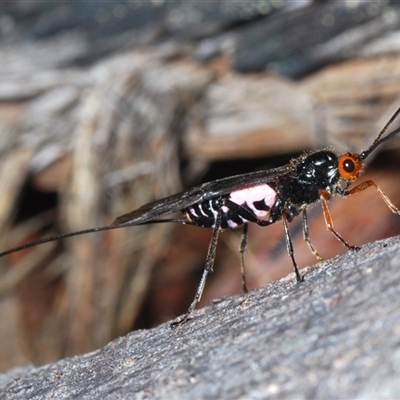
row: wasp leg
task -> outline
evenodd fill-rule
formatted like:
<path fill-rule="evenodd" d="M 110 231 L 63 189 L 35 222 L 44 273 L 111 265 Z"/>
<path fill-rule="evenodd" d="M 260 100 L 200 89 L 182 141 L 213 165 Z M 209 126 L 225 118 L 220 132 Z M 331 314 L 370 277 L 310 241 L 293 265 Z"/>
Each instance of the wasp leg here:
<path fill-rule="evenodd" d="M 292 240 L 290 234 L 288 227 L 288 223 L 287 219 L 286 214 L 282 214 L 283 221 L 286 241 L 287 247 L 288 252 L 292 260 L 293 266 L 296 274 L 296 278 L 298 282 L 304 281 L 304 279 L 299 272 L 297 264 L 294 257 L 294 253 Z M 270 221 L 261 220 L 257 219 L 251 212 L 245 209 L 239 205 L 228 200 L 226 204 L 230 209 L 249 221 L 256 223 L 261 226 L 266 226 L 270 224 Z"/>
<path fill-rule="evenodd" d="M 185 323 L 189 318 L 191 314 L 200 300 L 203 292 L 208 275 L 213 270 L 213 266 L 215 258 L 217 244 L 219 235 L 221 231 L 222 204 L 218 211 L 207 255 L 204 270 L 199 284 L 194 298 L 187 311 L 180 319 L 172 323 L 171 322 L 171 327 L 179 326 Z"/>
<path fill-rule="evenodd" d="M 317 259 L 318 261 L 322 261 L 323 259 L 319 254 L 311 242 L 309 235 L 308 222 L 306 209 L 304 209 L 303 212 L 303 225 L 302 223 L 303 229 L 303 237 L 308 246 L 310 250 L 314 255 Z"/>
<path fill-rule="evenodd" d="M 289 231 L 287 218 L 285 213 L 283 213 L 282 216 L 283 225 L 284 227 L 287 250 L 292 261 L 296 276 L 296 279 L 298 283 L 304 281 L 304 277 L 302 277 L 298 269 L 297 263 L 296 263 L 294 255 L 294 252 L 292 240 L 290 235 L 290 231 Z"/>
<path fill-rule="evenodd" d="M 333 228 L 333 224 L 332 220 L 327 204 L 327 200 L 331 199 L 330 198 L 330 194 L 324 190 L 320 190 L 319 192 L 321 205 L 322 207 L 324 217 L 327 228 L 344 246 L 351 250 L 357 250 L 361 249 L 357 246 L 352 246 Z"/>
<path fill-rule="evenodd" d="M 265 226 L 269 224 L 267 221 L 257 219 L 255 215 L 250 211 L 239 205 L 227 199 L 225 202 L 225 206 L 231 211 L 235 213 L 239 216 L 250 222 L 256 223 L 261 226 Z M 248 292 L 245 274 L 245 269 L 244 254 L 246 250 L 247 246 L 248 228 L 248 224 L 244 223 L 243 231 L 241 239 L 240 247 L 239 252 L 240 250 L 241 276 L 242 274 L 242 285 L 244 292 Z"/>
<path fill-rule="evenodd" d="M 248 229 L 248 225 L 246 222 L 243 227 L 239 251 L 240 251 L 240 262 L 241 266 L 242 284 L 243 289 L 246 294 L 248 291 L 246 280 L 245 271 L 244 254 L 246 250 L 247 246 Z"/>
<path fill-rule="evenodd" d="M 375 188 L 390 210 L 394 213 L 400 214 L 400 210 L 395 206 L 387 196 L 374 181 L 370 180 L 368 180 L 364 182 L 359 184 L 351 189 L 343 192 L 344 196 L 348 196 L 349 195 L 358 193 L 372 186 L 375 187 Z"/>

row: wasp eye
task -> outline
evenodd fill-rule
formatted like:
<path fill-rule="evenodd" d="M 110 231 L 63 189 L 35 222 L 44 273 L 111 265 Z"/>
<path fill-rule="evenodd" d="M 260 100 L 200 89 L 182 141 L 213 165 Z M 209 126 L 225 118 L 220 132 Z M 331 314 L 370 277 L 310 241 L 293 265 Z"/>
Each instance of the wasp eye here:
<path fill-rule="evenodd" d="M 345 172 L 350 173 L 354 171 L 355 169 L 355 164 L 353 160 L 351 159 L 345 159 L 343 162 L 342 166 L 344 171 L 347 171 Z"/>
<path fill-rule="evenodd" d="M 338 166 L 338 171 L 341 177 L 351 182 L 357 178 L 361 174 L 362 162 L 359 155 L 355 153 L 347 153 L 343 154 L 339 157 Z"/>

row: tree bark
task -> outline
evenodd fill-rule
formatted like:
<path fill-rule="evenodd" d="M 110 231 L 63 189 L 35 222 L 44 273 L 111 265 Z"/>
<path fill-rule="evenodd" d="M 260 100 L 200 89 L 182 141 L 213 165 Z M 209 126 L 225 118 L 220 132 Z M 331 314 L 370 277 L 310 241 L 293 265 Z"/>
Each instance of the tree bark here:
<path fill-rule="evenodd" d="M 69 399 L 117 399 L 137 398 L 166 399 L 299 398 L 303 399 L 318 398 L 400 398 L 400 385 L 397 378 L 400 365 L 400 313 L 398 302 L 400 295 L 400 237 L 395 237 L 366 245 L 358 252 L 350 251 L 302 270 L 306 281 L 297 285 L 293 274 L 263 288 L 246 294 L 215 301 L 213 305 L 196 311 L 190 321 L 181 327 L 172 329 L 168 323 L 154 329 L 137 331 L 115 340 L 100 350 L 81 356 L 65 359 L 39 368 L 29 367 L 14 370 L 0 377 L 0 399 L 41 399 L 46 398 Z"/>

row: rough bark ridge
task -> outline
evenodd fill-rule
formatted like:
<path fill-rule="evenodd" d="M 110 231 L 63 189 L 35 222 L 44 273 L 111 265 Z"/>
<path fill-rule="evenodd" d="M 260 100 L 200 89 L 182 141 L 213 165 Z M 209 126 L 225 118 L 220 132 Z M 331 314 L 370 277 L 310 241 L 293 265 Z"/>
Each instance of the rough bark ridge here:
<path fill-rule="evenodd" d="M 0 252 L 42 237 L 109 224 L 116 217 L 205 181 L 282 165 L 302 151 L 332 146 L 338 151 L 360 151 L 367 148 L 399 105 L 400 81 L 400 1 L 295 1 L 291 0 L 197 1 L 177 0 L 143 1 L 67 1 L 15 0 L 0 2 L 0 196 Z M 188 304 L 203 264 L 211 232 L 186 226 L 164 224 L 105 232 L 41 246 L 0 259 L 0 373 L 28 363 L 40 365 L 98 349 L 135 328 L 154 327 L 183 311 L 180 306 Z M 330 205 L 336 229 L 355 245 L 400 233 L 400 225 L 373 189 Z M 283 277 L 291 270 L 280 223 L 266 229 L 250 228 L 247 259 L 249 287 L 263 287 L 267 281 Z M 239 240 L 228 233 L 221 236 L 213 279 L 204 289 L 203 304 L 220 295 L 241 291 L 237 252 Z M 375 180 L 395 204 L 400 205 L 400 137 L 378 148 L 367 161 L 377 157 L 364 178 Z M 310 219 L 310 234 L 317 249 L 327 258 L 342 251 L 341 244 L 327 232 L 321 211 L 315 206 L 316 216 Z M 302 267 L 316 261 L 299 234 L 294 240 L 297 261 Z M 290 228 L 301 233 L 300 218 Z M 391 151 L 380 157 L 379 152 L 390 147 Z"/>
<path fill-rule="evenodd" d="M 400 313 L 398 303 L 400 295 L 400 238 L 396 237 L 366 245 L 357 253 L 349 252 L 306 269 L 306 281 L 299 285 L 295 283 L 293 274 L 262 289 L 243 295 L 216 301 L 214 305 L 195 312 L 191 321 L 182 327 L 173 330 L 166 324 L 151 330 L 137 331 L 115 340 L 100 350 L 81 356 L 62 360 L 40 368 L 28 368 L 16 370 L 0 377 L 0 399 L 94 399 L 138 398 L 165 399 L 297 398 L 400 398 L 398 375 L 400 367 Z"/>

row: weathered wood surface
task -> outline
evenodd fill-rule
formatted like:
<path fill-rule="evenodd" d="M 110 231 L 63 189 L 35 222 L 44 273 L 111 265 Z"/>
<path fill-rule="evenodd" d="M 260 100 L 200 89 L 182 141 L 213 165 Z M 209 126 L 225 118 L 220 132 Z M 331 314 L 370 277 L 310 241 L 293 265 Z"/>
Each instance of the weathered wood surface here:
<path fill-rule="evenodd" d="M 195 312 L 192 320 L 180 328 L 172 329 L 167 323 L 151 330 L 137 331 L 115 340 L 100 350 L 82 356 L 66 359 L 38 368 L 19 369 L 0 376 L 0 398 L 9 400 L 54 398 L 61 399 L 229 399 L 267 398 L 272 399 L 292 398 L 305 399 L 316 398 L 333 399 L 366 398 L 392 399 L 400 397 L 398 374 L 400 366 L 400 237 L 396 237 L 365 245 L 358 253 L 348 252 L 307 269 L 305 283 L 296 284 L 293 274 L 264 288 L 242 295 L 218 300 L 211 306 Z"/>
<path fill-rule="evenodd" d="M 400 60 L 399 51 L 400 6 L 398 2 L 308 2 L 262 0 L 231 2 L 220 0 L 209 2 L 166 1 L 52 2 L 15 0 L 0 3 L 0 251 L 45 235 L 103 225 L 145 203 L 197 184 L 202 174 L 212 166 L 208 179 L 280 165 L 288 161 L 290 153 L 333 144 L 337 150 L 364 150 L 398 105 Z M 202 269 L 210 232 L 190 227 L 140 227 L 56 243 L 0 260 L 0 322 L 0 350 L 0 371 L 31 362 L 37 365 L 102 347 L 112 339 L 140 326 L 151 326 L 174 317 L 188 306 Z M 344 201 L 331 203 L 335 226 L 353 245 L 399 233 L 399 224 L 373 189 Z M 291 268 L 279 223 L 266 229 L 251 229 L 246 257 L 250 287 L 259 287 L 286 274 Z M 222 234 L 213 276 L 205 286 L 203 305 L 217 296 L 240 291 L 236 237 Z M 371 176 L 398 206 L 400 202 L 399 158 L 394 151 L 385 155 L 385 170 L 370 169 Z M 339 242 L 327 232 L 322 216 L 310 220 L 311 238 L 326 258 L 343 250 Z M 298 234 L 295 238 L 296 257 L 301 267 L 315 261 Z M 386 147 L 398 148 L 399 140 L 394 140 Z M 284 154 L 285 160 L 268 159 Z"/>

